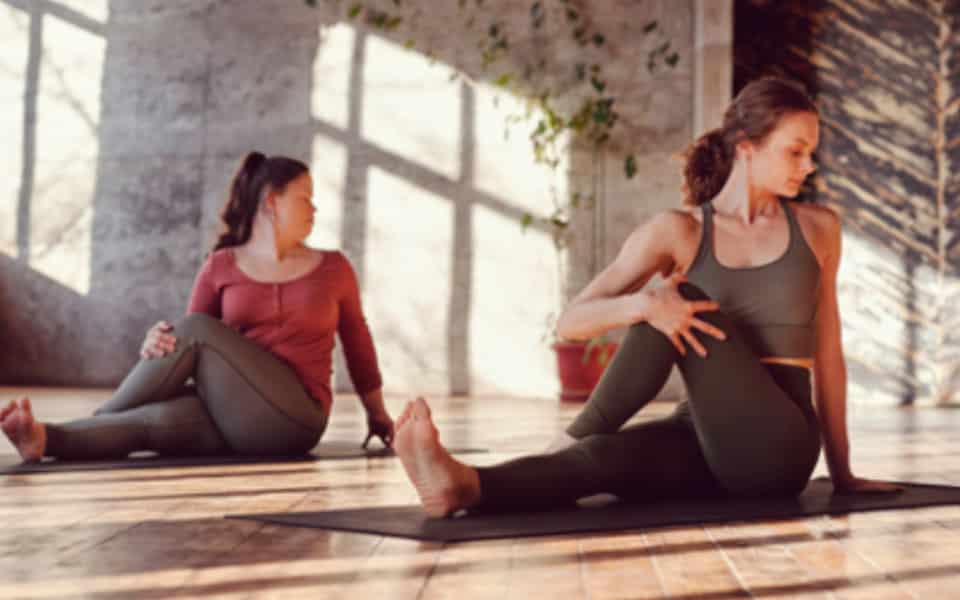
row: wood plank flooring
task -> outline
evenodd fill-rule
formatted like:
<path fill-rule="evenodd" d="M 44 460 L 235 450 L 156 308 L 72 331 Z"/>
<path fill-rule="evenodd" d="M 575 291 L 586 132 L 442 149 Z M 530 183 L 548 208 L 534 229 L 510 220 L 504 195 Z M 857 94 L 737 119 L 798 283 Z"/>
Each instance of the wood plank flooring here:
<path fill-rule="evenodd" d="M 225 598 L 377 598 L 392 599 L 491 598 L 608 599 L 673 598 L 711 600 L 730 598 L 960 599 L 960 506 L 772 521 L 444 545 L 365 535 L 285 528 L 223 518 L 224 514 L 341 508 L 412 503 L 417 499 L 396 459 L 260 465 L 104 471 L 8 476 L 0 479 L 0 598 Z M 960 410 L 853 407 L 849 418 L 855 470 L 865 476 L 960 484 Z M 472 397 L 431 399 L 443 441 L 451 444 L 490 448 L 491 454 L 465 456 L 476 464 L 489 464 L 543 448 L 579 408 L 547 400 Z M 57 421 L 85 415 L 108 396 L 108 390 L 29 388 L 40 419 Z M 365 431 L 360 405 L 350 396 L 338 397 L 327 439 L 362 441 Z M 653 417 L 670 411 L 671 405 L 655 403 L 644 412 Z M 26 390 L 0 387 L 0 399 L 10 399 Z M 397 414 L 406 399 L 390 398 L 387 405 Z M 0 454 L 13 452 L 3 439 Z"/>

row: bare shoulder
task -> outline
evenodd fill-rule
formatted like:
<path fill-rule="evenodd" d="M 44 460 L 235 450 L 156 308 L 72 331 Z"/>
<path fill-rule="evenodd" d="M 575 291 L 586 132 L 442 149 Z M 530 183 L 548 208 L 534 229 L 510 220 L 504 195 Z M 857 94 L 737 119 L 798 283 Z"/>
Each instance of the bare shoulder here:
<path fill-rule="evenodd" d="M 835 252 L 840 240 L 842 220 L 839 214 L 833 209 L 824 205 L 809 203 L 793 203 L 792 206 L 795 210 L 800 225 L 805 237 L 818 257 L 823 257 Z"/>
<path fill-rule="evenodd" d="M 700 227 L 699 211 L 689 208 L 678 208 L 659 211 L 643 219 L 634 231 L 654 235 L 661 239 L 670 239 L 675 236 L 682 236 L 698 232 Z"/>
<path fill-rule="evenodd" d="M 678 208 L 658 211 L 642 219 L 631 234 L 624 247 L 624 254 L 628 257 L 646 260 L 652 257 L 659 272 L 664 273 L 686 266 L 692 258 L 699 240 L 699 233 L 701 229 L 700 211 L 692 208 Z"/>

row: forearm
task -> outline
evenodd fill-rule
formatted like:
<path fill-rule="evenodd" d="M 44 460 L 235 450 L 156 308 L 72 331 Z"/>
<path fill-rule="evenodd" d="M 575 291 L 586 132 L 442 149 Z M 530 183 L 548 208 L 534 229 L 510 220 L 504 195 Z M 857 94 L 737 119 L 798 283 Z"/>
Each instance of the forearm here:
<path fill-rule="evenodd" d="M 850 466 L 849 445 L 846 417 L 846 378 L 845 369 L 839 367 L 821 375 L 825 383 L 818 385 L 817 396 L 817 407 L 824 443 L 824 451 L 827 464 L 831 477 L 836 483 L 848 480 L 852 477 L 852 471 Z"/>
<path fill-rule="evenodd" d="M 378 389 L 359 395 L 360 398 L 365 410 L 368 415 L 384 414 L 386 411 L 384 404 L 382 392 L 382 388 L 378 388 Z"/>
<path fill-rule="evenodd" d="M 557 323 L 557 332 L 560 337 L 572 340 L 586 340 L 620 327 L 628 326 L 646 319 L 646 311 L 648 304 L 644 292 L 609 298 L 603 298 L 574 302 L 562 313 Z"/>

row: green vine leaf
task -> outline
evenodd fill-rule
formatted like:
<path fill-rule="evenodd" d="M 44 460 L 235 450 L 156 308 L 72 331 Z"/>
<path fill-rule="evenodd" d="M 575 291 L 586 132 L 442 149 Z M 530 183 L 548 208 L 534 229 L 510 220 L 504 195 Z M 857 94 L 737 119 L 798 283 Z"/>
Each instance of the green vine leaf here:
<path fill-rule="evenodd" d="M 531 213 L 524 213 L 521 222 L 521 227 L 524 232 L 532 225 L 534 219 Z"/>
<path fill-rule="evenodd" d="M 396 16 L 389 18 L 386 22 L 384 29 L 387 31 L 392 31 L 398 27 L 403 20 L 402 17 Z"/>
<path fill-rule="evenodd" d="M 569 68 L 562 63 L 548 62 L 547 57 L 512 57 L 507 27 L 498 13 L 488 10 L 484 0 L 457 0 L 462 16 L 461 27 L 472 36 L 465 40 L 464 47 L 470 49 L 482 58 L 482 67 L 485 72 L 491 64 L 506 59 L 517 59 L 515 67 L 496 73 L 490 73 L 486 79 L 496 88 L 511 91 L 520 78 L 534 88 L 545 86 L 526 98 L 526 114 L 508 117 L 503 139 L 508 139 L 515 124 L 536 122 L 529 136 L 535 163 L 555 171 L 564 163 L 570 135 L 594 145 L 594 163 L 599 155 L 596 150 L 614 138 L 614 127 L 620 116 L 614 108 L 616 98 L 605 93 L 612 87 L 605 77 L 603 65 L 614 59 L 604 56 L 600 62 L 589 62 L 593 48 L 606 47 L 606 33 L 596 30 L 580 11 L 582 5 L 572 0 L 558 0 L 559 7 L 554 18 L 554 8 L 543 0 L 531 0 L 529 7 L 532 30 L 542 29 L 551 17 L 562 23 L 582 50 L 573 59 L 576 81 L 591 86 L 577 89 L 584 97 L 573 110 L 540 81 L 553 70 Z M 550 229 L 558 249 L 566 246 L 570 240 L 569 226 L 576 215 L 574 209 L 592 210 L 596 202 L 596 190 L 591 194 L 574 193 L 561 199 L 554 188 L 551 196 L 553 211 L 550 215 L 525 213 L 520 220 L 523 231 L 536 224 Z M 374 4 L 386 5 L 368 0 L 336 0 L 335 7 L 348 6 L 347 19 L 362 17 L 365 24 L 389 32 L 401 26 L 405 18 L 376 8 Z M 652 49 L 646 52 L 648 71 L 677 67 L 681 56 L 672 47 L 669 37 L 658 32 Z M 627 179 L 633 179 L 638 172 L 636 155 L 624 156 L 623 170 Z M 641 26 L 644 36 L 656 33 L 661 29 L 658 20 L 651 20 Z M 438 60 L 428 48 L 422 51 L 432 66 Z M 597 348 L 601 363 L 610 360 L 605 348 Z M 451 82 L 465 75 L 453 69 L 449 76 Z M 412 50 L 418 41 L 410 37 L 403 45 Z M 494 107 L 500 107 L 499 89 L 492 99 Z M 319 6 L 318 0 L 304 0 L 308 6 Z M 403 7 L 402 0 L 392 0 L 392 7 Z"/>
<path fill-rule="evenodd" d="M 597 78 L 598 77 L 593 76 L 590 81 L 594 89 L 599 93 L 603 93 L 606 87 L 605 83 Z"/>

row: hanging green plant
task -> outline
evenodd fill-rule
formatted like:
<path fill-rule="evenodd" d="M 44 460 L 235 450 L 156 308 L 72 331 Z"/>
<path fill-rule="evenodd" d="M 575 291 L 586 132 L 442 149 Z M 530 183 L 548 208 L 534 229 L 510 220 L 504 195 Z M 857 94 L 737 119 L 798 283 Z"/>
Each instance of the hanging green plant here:
<path fill-rule="evenodd" d="M 574 78 L 590 87 L 578 107 L 563 114 L 556 107 L 558 98 L 548 90 L 532 94 L 532 108 L 538 109 L 541 115 L 530 135 L 535 161 L 552 169 L 560 164 L 562 149 L 558 147 L 566 132 L 581 136 L 597 147 L 602 147 L 614 137 L 619 115 L 616 109 L 617 97 L 607 94 L 608 84 L 600 64 L 594 63 L 587 67 L 588 54 L 584 50 L 584 60 L 574 61 Z M 572 38 L 580 48 L 604 46 L 608 37 L 587 23 L 573 0 L 552 0 L 560 5 Z M 402 16 L 370 5 L 369 0 L 348 2 L 345 17 L 352 21 L 360 17 L 367 26 L 390 33 L 405 21 Z M 482 68 L 485 72 L 506 56 L 511 47 L 504 24 L 493 18 L 487 28 L 485 37 L 478 45 Z M 494 86 L 515 91 L 519 80 L 528 84 L 537 72 L 544 73 L 548 66 L 542 57 L 536 64 L 526 64 L 520 76 L 512 72 L 502 72 L 490 78 Z M 648 53 L 646 67 L 651 73 L 662 67 L 675 68 L 680 56 L 672 47 L 668 38 Z M 529 13 L 530 25 L 534 31 L 544 28 L 547 21 L 547 11 L 542 0 L 531 2 Z M 623 174 L 630 180 L 637 174 L 636 157 L 631 153 L 624 157 Z M 642 35 L 651 36 L 660 33 L 658 20 L 649 20 L 640 29 Z M 457 0 L 461 14 L 471 5 L 481 9 L 485 0 Z M 474 29 L 475 17 L 471 14 L 464 24 L 467 30 Z M 416 40 L 408 39 L 404 47 L 415 48 Z M 392 0 L 393 7 L 402 9 L 402 0 Z M 511 124 L 526 119 L 510 117 L 506 123 Z M 324 0 L 335 5 L 344 4 L 343 0 Z M 543 219 L 550 224 L 556 221 L 552 215 Z M 317 6 L 317 0 L 304 0 L 308 5 Z M 523 222 L 532 223 L 533 216 Z M 577 93 L 568 89 L 564 94 Z M 534 111 L 528 110 L 528 118 Z"/>

